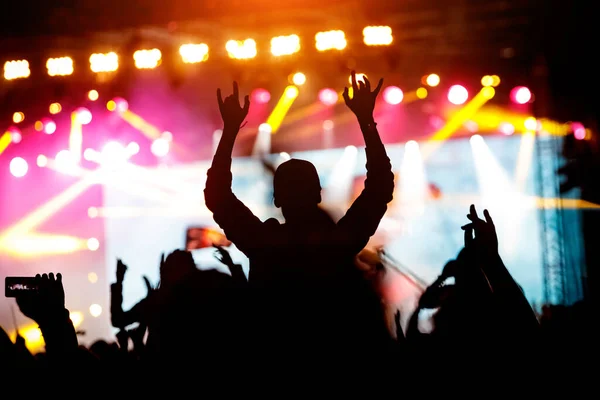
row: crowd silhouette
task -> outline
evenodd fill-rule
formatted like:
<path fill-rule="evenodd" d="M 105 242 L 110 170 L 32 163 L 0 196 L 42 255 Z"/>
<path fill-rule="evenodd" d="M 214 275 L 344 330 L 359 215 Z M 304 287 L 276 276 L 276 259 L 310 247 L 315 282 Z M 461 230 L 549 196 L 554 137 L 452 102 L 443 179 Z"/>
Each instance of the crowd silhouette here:
<path fill-rule="evenodd" d="M 298 364 L 360 368 L 382 362 L 392 365 L 418 365 L 431 368 L 451 363 L 474 361 L 485 368 L 503 362 L 532 362 L 548 354 L 572 355 L 584 351 L 592 336 L 586 332 L 585 306 L 544 308 L 542 315 L 537 315 L 501 260 L 494 222 L 486 209 L 481 217 L 472 204 L 463 227 L 464 247 L 445 265 L 439 277 L 422 294 L 405 330 L 401 327 L 399 311 L 395 313 L 395 329 L 389 329 L 377 284 L 386 267 L 379 262 L 359 262 L 358 258 L 383 217 L 394 193 L 394 174 L 372 114 L 383 80 L 373 89 L 368 79 L 359 82 L 352 72 L 352 97 L 347 87 L 343 96 L 347 106 L 355 115 L 364 137 L 367 173 L 364 188 L 343 217 L 336 222 L 320 207 L 321 187 L 315 166 L 306 160 L 290 159 L 274 170 L 274 205 L 282 210 L 285 224 L 273 218 L 262 221 L 232 193 L 232 149 L 251 105 L 247 95 L 241 104 L 237 83 L 233 83 L 233 93 L 223 99 L 220 89 L 216 96 L 225 127 L 206 180 L 205 203 L 229 240 L 251 260 L 248 278 L 223 247 L 215 245 L 216 257 L 231 273 L 198 269 L 189 251 L 176 250 L 159 261 L 160 281 L 156 286 L 144 277 L 148 295 L 129 310 L 123 310 L 123 284 L 128 267 L 118 259 L 115 280 L 111 287 L 111 324 L 120 331 L 112 341 L 98 341 L 88 348 L 78 345 L 77 335 L 66 307 L 61 275 L 52 273 L 36 275 L 38 290 L 19 295 L 16 299 L 20 311 L 38 324 L 45 342 L 45 352 L 33 355 L 26 349 L 24 339 L 18 335 L 14 344 L 4 332 L 0 336 L 0 359 L 10 366 L 48 367 L 66 362 L 78 365 L 156 365 L 166 367 L 185 364 L 192 360 L 207 362 L 255 360 L 277 366 Z M 425 310 L 432 314 L 432 329 L 424 332 L 418 321 Z M 184 325 L 187 338 L 176 327 Z"/>

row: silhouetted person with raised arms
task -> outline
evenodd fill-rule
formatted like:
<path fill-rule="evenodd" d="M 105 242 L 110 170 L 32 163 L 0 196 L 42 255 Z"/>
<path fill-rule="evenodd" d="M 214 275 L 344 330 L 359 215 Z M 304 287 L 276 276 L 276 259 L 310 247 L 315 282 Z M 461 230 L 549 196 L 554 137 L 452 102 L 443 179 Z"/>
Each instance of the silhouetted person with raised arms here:
<path fill-rule="evenodd" d="M 367 173 L 364 190 L 337 224 L 319 206 L 321 199 L 321 186 L 316 168 L 308 161 L 293 159 L 279 165 L 274 176 L 274 205 L 281 208 L 285 221 L 284 225 L 272 218 L 263 222 L 233 194 L 231 169 L 233 144 L 250 107 L 248 95 L 240 107 L 238 86 L 234 81 L 233 94 L 222 100 L 220 88 L 217 92 L 220 111 L 224 122 L 223 134 L 207 176 L 205 192 L 206 205 L 213 213 L 215 221 L 224 230 L 226 235 L 250 260 L 249 284 L 255 295 L 252 304 L 252 319 L 261 318 L 257 310 L 272 309 L 262 315 L 262 323 L 269 325 L 274 329 L 266 329 L 274 336 L 267 339 L 265 329 L 258 336 L 270 342 L 276 340 L 275 336 L 284 332 L 288 336 L 292 331 L 313 349 L 316 339 L 331 344 L 342 335 L 347 337 L 365 330 L 365 322 L 359 315 L 367 315 L 377 325 L 378 311 L 361 313 L 357 308 L 365 308 L 369 302 L 362 297 L 364 281 L 354 266 L 354 257 L 362 250 L 376 230 L 393 196 L 394 178 L 385 148 L 379 136 L 373 116 L 374 107 L 383 79 L 372 92 L 369 80 L 358 82 L 352 72 L 352 99 L 347 87 L 343 94 L 346 104 L 356 114 L 366 145 Z M 278 307 L 285 316 L 278 314 L 275 328 L 272 315 Z M 336 328 L 341 323 L 346 326 Z"/>

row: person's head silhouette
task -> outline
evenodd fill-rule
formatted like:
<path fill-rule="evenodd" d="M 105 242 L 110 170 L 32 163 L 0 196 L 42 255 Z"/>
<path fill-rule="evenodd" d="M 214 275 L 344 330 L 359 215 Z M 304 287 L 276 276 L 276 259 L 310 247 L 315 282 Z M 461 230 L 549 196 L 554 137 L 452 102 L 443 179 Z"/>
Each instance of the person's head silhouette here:
<path fill-rule="evenodd" d="M 296 159 L 291 159 L 281 164 L 277 169 L 274 176 L 274 205 L 281 209 L 286 220 L 293 219 L 297 216 L 304 215 L 318 209 L 318 206 L 321 201 L 321 187 L 319 177 L 316 169 L 314 165 L 308 161 Z"/>

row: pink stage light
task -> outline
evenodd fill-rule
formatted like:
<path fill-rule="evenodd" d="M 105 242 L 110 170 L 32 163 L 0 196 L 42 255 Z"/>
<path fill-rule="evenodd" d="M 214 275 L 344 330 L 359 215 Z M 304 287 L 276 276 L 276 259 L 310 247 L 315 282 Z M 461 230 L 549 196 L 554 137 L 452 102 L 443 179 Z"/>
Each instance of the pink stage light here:
<path fill-rule="evenodd" d="M 579 140 L 583 140 L 586 136 L 586 132 L 585 128 L 583 124 L 579 122 L 574 122 L 571 124 L 571 128 L 573 132 L 575 139 Z"/>
<path fill-rule="evenodd" d="M 384 90 L 383 95 L 384 100 L 389 104 L 394 105 L 400 104 L 402 101 L 404 96 L 403 92 L 400 88 L 393 86 L 389 86 Z"/>
<path fill-rule="evenodd" d="M 11 160 L 9 167 L 10 171 L 12 175 L 18 178 L 20 178 L 26 175 L 28 171 L 28 164 L 26 160 L 20 157 L 16 157 Z"/>
<path fill-rule="evenodd" d="M 75 111 L 77 116 L 77 119 L 80 124 L 85 125 L 89 124 L 92 120 L 92 114 L 87 108 L 81 107 Z"/>
<path fill-rule="evenodd" d="M 7 131 L 10 135 L 12 143 L 16 143 L 14 144 L 20 143 L 22 139 L 22 135 L 20 130 L 16 127 L 12 126 L 14 127 L 10 127 Z"/>
<path fill-rule="evenodd" d="M 163 138 L 159 138 L 154 140 L 151 146 L 151 151 L 155 156 L 160 158 L 166 156 L 170 150 L 170 146 L 169 141 Z"/>
<path fill-rule="evenodd" d="M 255 89 L 252 93 L 252 101 L 259 104 L 265 104 L 269 102 L 271 98 L 270 92 L 265 89 L 259 88 L 261 89 Z"/>
<path fill-rule="evenodd" d="M 505 135 L 510 136 L 508 135 L 512 135 L 515 131 L 515 129 L 514 125 L 505 122 L 499 125 L 499 131 Z"/>
<path fill-rule="evenodd" d="M 460 85 L 454 85 L 449 89 L 447 97 L 450 103 L 457 105 L 461 105 L 465 103 L 468 99 L 469 94 L 466 88 Z"/>
<path fill-rule="evenodd" d="M 103 166 L 111 168 L 116 167 L 125 163 L 129 156 L 127 149 L 119 143 L 114 141 L 110 141 L 104 146 L 102 150 L 100 159 Z"/>
<path fill-rule="evenodd" d="M 517 86 L 511 90 L 510 96 L 512 101 L 517 104 L 526 104 L 531 101 L 532 95 L 532 94 L 528 88 L 523 86 Z"/>
<path fill-rule="evenodd" d="M 328 88 L 324 88 L 326 89 L 322 89 L 319 93 L 319 99 L 321 103 L 327 106 L 331 106 L 336 104 L 338 100 L 338 95 L 336 91 L 332 89 Z"/>
<path fill-rule="evenodd" d="M 55 122 L 48 118 L 44 118 L 43 120 L 42 118 L 43 132 L 46 134 L 50 134 L 48 135 L 55 133 L 57 127 Z M 78 118 L 79 120 L 79 115 Z"/>
<path fill-rule="evenodd" d="M 122 113 L 126 111 L 128 111 L 129 107 L 128 101 L 121 97 L 116 97 L 113 99 L 115 110 L 116 111 Z"/>

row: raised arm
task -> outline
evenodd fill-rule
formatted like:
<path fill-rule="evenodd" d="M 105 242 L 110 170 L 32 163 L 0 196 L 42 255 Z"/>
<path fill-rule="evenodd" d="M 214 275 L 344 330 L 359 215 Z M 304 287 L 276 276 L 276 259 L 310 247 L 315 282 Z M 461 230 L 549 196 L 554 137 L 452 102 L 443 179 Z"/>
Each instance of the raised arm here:
<path fill-rule="evenodd" d="M 367 78 L 357 83 L 355 74 L 353 70 L 352 79 L 353 98 L 349 97 L 348 88 L 345 88 L 343 95 L 347 106 L 353 111 L 357 118 L 363 135 L 366 147 L 366 166 L 367 172 L 364 189 L 338 224 L 342 231 L 352 236 L 352 241 L 356 240 L 357 247 L 364 247 L 377 228 L 387 209 L 387 204 L 393 199 L 394 177 L 389 159 L 376 127 L 373 114 L 376 98 L 383 84 L 383 79 L 380 80 L 375 90 L 371 91 L 371 85 Z"/>
<path fill-rule="evenodd" d="M 206 187 L 204 191 L 206 207 L 213 212 L 213 217 L 215 221 L 224 231 L 228 239 L 235 243 L 238 248 L 248 255 L 258 244 L 256 239 L 260 237 L 260 231 L 262 223 L 233 193 L 231 188 L 232 180 L 231 166 L 232 162 L 232 151 L 238 132 L 248 113 L 250 104 L 248 96 L 245 96 L 244 105 L 240 107 L 238 85 L 234 81 L 233 88 L 233 94 L 223 100 L 220 89 L 216 90 L 220 110 L 224 123 L 224 129 L 211 166 L 207 173 Z"/>

